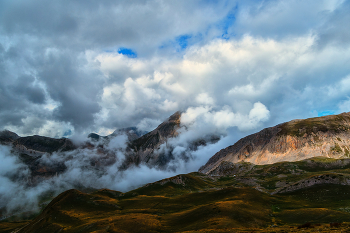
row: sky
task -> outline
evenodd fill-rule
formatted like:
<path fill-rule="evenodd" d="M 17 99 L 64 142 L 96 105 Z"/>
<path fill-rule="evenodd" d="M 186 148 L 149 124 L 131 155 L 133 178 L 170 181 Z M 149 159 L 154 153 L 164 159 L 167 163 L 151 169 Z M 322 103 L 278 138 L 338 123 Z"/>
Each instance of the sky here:
<path fill-rule="evenodd" d="M 294 0 L 278 1 L 272 0 L 216 1 L 208 0 L 148 1 L 144 0 L 126 1 L 99 1 L 87 0 L 55 1 L 1 0 L 0 5 L 0 128 L 13 131 L 22 136 L 36 134 L 58 138 L 63 136 L 86 135 L 91 132 L 106 135 L 119 128 L 135 126 L 142 130 L 150 131 L 176 111 L 184 111 L 183 119 L 184 123 L 199 119 L 211 131 L 234 131 L 246 134 L 293 119 L 313 117 L 350 111 L 350 1 L 340 0 L 320 0 L 308 1 Z"/>

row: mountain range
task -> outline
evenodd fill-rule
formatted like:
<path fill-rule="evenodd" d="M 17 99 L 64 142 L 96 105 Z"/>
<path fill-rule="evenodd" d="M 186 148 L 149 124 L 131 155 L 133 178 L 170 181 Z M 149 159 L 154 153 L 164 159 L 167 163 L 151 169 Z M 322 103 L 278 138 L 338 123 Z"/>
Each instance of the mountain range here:
<path fill-rule="evenodd" d="M 343 231 L 350 230 L 350 153 L 350 113 L 340 114 L 287 122 L 265 129 L 241 139 L 232 145 L 217 152 L 196 172 L 179 175 L 148 184 L 125 193 L 104 189 L 86 191 L 73 189 L 63 192 L 42 208 L 40 213 L 26 220 L 16 215 L 0 222 L 0 232 L 219 232 L 243 232 L 247 231 L 264 232 L 314 231 Z M 49 165 L 40 163 L 40 159 L 44 154 L 63 153 L 74 153 L 77 149 L 93 150 L 107 157 L 113 157 L 114 153 L 110 146 L 113 139 L 121 135 L 126 135 L 125 157 L 117 169 L 123 170 L 142 165 L 164 170 L 168 163 L 174 159 L 171 148 L 167 153 L 159 149 L 171 139 L 178 137 L 181 127 L 181 112 L 176 112 L 154 130 L 148 133 L 138 131 L 135 127 L 118 130 L 107 136 L 101 136 L 93 133 L 89 135 L 89 141 L 79 145 L 66 138 L 56 139 L 39 136 L 21 137 L 11 131 L 1 131 L 0 136 L 0 143 L 11 147 L 13 153 L 29 166 L 33 176 L 42 179 L 65 172 L 65 162 Z M 195 151 L 199 146 L 217 142 L 220 137 L 214 135 L 190 143 L 191 150 Z M 97 166 L 95 162 L 90 166 Z"/>

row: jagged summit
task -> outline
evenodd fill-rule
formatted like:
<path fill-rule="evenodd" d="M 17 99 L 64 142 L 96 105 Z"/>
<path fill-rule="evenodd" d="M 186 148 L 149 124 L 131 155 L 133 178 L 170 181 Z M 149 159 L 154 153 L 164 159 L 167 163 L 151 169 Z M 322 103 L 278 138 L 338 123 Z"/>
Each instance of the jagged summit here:
<path fill-rule="evenodd" d="M 283 123 L 276 126 L 264 129 L 257 133 L 248 136 L 241 139 L 233 145 L 221 150 L 211 157 L 207 163 L 199 169 L 200 172 L 209 173 L 220 165 L 221 162 L 226 161 L 236 163 L 240 161 L 244 161 L 256 164 L 270 164 L 283 161 L 297 161 L 313 157 L 322 156 L 334 158 L 348 157 L 350 148 L 350 136 L 349 132 L 350 126 L 350 113 L 343 113 L 338 115 L 332 115 L 301 120 L 293 120 L 289 122 Z"/>

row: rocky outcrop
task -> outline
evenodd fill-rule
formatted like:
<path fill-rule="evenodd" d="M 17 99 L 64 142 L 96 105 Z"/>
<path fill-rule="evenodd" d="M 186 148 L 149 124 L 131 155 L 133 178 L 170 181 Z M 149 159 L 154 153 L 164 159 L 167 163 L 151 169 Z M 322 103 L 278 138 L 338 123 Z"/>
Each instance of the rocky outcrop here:
<path fill-rule="evenodd" d="M 221 150 L 209 159 L 207 163 L 199 169 L 200 172 L 208 174 L 219 166 L 222 161 L 228 161 L 234 163 L 244 161 L 256 164 L 270 164 L 283 161 L 297 161 L 318 156 L 333 158 L 350 157 L 350 143 L 350 113 L 344 113 L 337 115 L 333 115 L 302 120 L 295 120 L 272 127 L 264 129 L 257 133 L 253 134 L 241 139 L 233 145 Z"/>
<path fill-rule="evenodd" d="M 186 177 L 185 177 L 182 175 L 179 175 L 169 178 L 164 179 L 156 182 L 147 184 L 142 187 L 146 187 L 157 184 L 162 185 L 162 186 L 168 183 L 172 183 L 184 186 L 186 185 L 185 180 L 186 182 Z"/>
<path fill-rule="evenodd" d="M 291 184 L 287 184 L 273 192 L 270 194 L 284 193 L 291 192 L 302 189 L 310 187 L 316 185 L 328 184 L 345 185 L 350 185 L 350 176 L 345 176 L 342 174 L 337 174 L 332 173 L 328 174 L 325 174 L 313 176 L 299 181 Z"/>
<path fill-rule="evenodd" d="M 233 163 L 225 161 L 224 160 L 221 164 L 211 171 L 208 175 L 215 176 L 225 176 L 242 175 L 250 171 L 254 166 L 254 164 L 249 163 L 245 162 Z"/>

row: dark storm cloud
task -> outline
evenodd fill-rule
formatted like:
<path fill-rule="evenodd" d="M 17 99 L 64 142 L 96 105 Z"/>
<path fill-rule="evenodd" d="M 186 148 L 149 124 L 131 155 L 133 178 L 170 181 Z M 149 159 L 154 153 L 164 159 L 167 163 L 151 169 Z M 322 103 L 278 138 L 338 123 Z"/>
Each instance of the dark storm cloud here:
<path fill-rule="evenodd" d="M 80 56 L 70 51 L 54 51 L 51 53 L 47 54 L 40 65 L 40 70 L 38 74 L 38 78 L 45 83 L 46 89 L 52 99 L 58 102 L 59 106 L 55 110 L 53 114 L 55 118 L 61 121 L 71 122 L 76 127 L 85 127 L 93 123 L 93 115 L 100 110 L 100 108 L 96 101 L 97 99 L 103 83 L 98 72 L 89 69 L 85 70 L 81 68 L 87 63 L 84 59 L 79 59 Z"/>
<path fill-rule="evenodd" d="M 15 95 L 23 101 L 23 100 L 27 100 L 33 103 L 39 104 L 43 104 L 45 100 L 45 95 L 44 90 L 40 87 L 34 84 L 35 80 L 34 76 L 24 75 L 17 78 L 14 84 L 11 85 L 7 88 L 12 92 L 12 95 Z"/>
<path fill-rule="evenodd" d="M 206 28 L 208 24 L 225 16 L 233 3 L 228 3 L 224 0 L 222 3 L 212 4 L 200 1 L 178 1 L 174 2 L 158 1 L 103 1 L 103 3 L 94 1 L 83 1 L 55 2 L 44 0 L 37 1 L 6 1 L 2 3 L 1 25 L 6 34 L 13 35 L 26 33 L 37 36 L 43 37 L 63 46 L 69 44 L 74 45 L 82 49 L 86 49 L 85 45 L 94 48 L 121 46 L 128 46 L 132 45 L 137 46 L 139 50 L 150 50 L 142 47 L 146 45 L 152 48 L 159 46 L 159 42 L 163 41 L 188 32 L 198 32 Z"/>
<path fill-rule="evenodd" d="M 45 104 L 46 98 L 45 90 L 40 85 L 32 75 L 28 74 L 29 71 L 25 72 L 26 66 L 22 60 L 22 52 L 17 48 L 12 46 L 6 49 L 2 46 L 0 53 L 0 105 L 1 109 L 0 116 L 0 124 L 2 129 L 6 125 L 23 126 L 24 124 L 23 119 L 34 114 L 40 117 L 46 118 L 47 115 L 41 105 Z M 30 133 L 33 128 L 32 127 L 31 130 L 25 130 Z M 38 128 L 38 125 L 34 126 Z"/>

